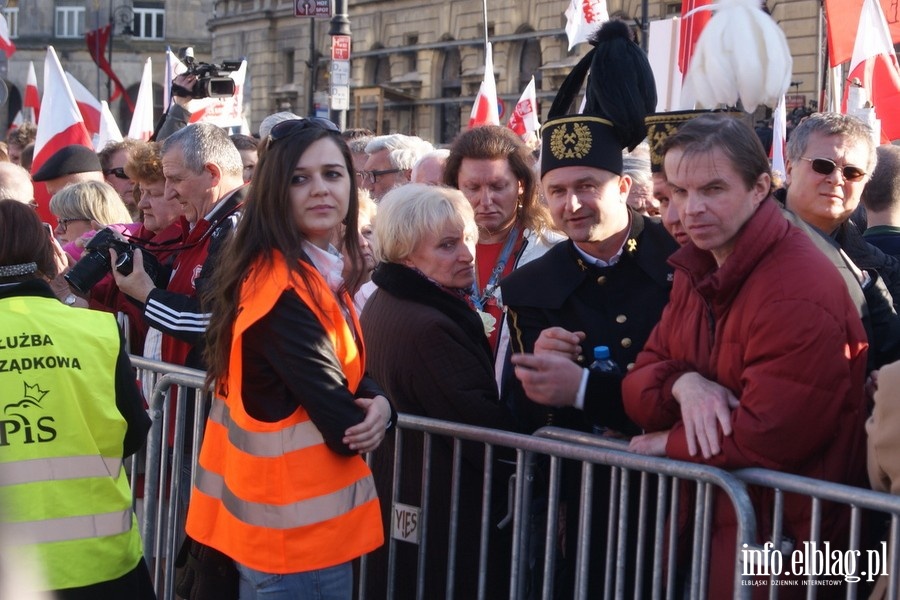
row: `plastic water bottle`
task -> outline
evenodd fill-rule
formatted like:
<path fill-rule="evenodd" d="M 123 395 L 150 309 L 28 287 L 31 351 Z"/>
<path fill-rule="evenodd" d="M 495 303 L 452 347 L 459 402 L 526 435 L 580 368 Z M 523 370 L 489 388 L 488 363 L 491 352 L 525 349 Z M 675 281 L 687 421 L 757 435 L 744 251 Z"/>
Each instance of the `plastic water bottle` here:
<path fill-rule="evenodd" d="M 594 362 L 590 365 L 590 369 L 601 372 L 612 373 L 621 373 L 621 369 L 615 361 L 610 358 L 610 349 L 606 346 L 596 346 L 594 349 Z"/>

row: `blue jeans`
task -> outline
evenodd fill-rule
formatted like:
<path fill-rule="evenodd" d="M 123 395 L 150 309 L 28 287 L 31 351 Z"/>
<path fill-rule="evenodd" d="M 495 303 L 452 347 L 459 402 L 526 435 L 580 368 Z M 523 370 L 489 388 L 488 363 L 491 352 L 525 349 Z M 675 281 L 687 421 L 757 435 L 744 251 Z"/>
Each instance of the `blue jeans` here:
<path fill-rule="evenodd" d="M 283 575 L 266 573 L 254 570 L 235 562 L 240 577 L 239 592 L 239 600 L 352 600 L 353 577 L 351 561 L 336 566 L 318 570 Z"/>

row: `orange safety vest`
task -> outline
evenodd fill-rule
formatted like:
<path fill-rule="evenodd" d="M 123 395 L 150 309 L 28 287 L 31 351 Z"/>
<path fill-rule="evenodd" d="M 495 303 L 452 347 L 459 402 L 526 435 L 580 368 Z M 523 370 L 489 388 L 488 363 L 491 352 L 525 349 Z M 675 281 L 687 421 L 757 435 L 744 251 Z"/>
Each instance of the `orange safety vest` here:
<path fill-rule="evenodd" d="M 283 291 L 291 288 L 313 312 L 329 335 L 351 391 L 356 389 L 364 373 L 363 343 L 357 343 L 338 302 L 316 269 L 303 263 L 313 287 L 312 296 L 303 281 L 290 273 L 282 255 L 276 252 L 273 262 L 256 262 L 242 288 L 240 306 L 234 327 L 228 371 L 211 405 L 187 517 L 186 530 L 191 537 L 226 554 L 243 565 L 267 573 L 287 574 L 320 569 L 344 563 L 379 547 L 384 542 L 380 508 L 370 470 L 361 456 L 341 456 L 327 447 L 320 432 L 302 406 L 285 419 L 275 423 L 257 421 L 246 413 L 241 396 L 242 356 L 242 336 L 250 326 L 271 311 Z M 342 297 L 357 332 L 361 331 L 348 294 Z"/>

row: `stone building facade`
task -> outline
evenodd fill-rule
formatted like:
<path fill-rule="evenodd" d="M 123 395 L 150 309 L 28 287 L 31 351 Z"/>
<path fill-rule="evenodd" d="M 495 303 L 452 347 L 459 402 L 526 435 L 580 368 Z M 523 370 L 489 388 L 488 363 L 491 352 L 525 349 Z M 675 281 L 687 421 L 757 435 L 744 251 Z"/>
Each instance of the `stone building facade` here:
<path fill-rule="evenodd" d="M 162 88 L 166 47 L 170 45 L 174 52 L 184 46 L 194 46 L 197 60 L 206 61 L 210 60 L 211 38 L 208 22 L 215 14 L 214 0 L 7 0 L 3 9 L 17 50 L 9 60 L 0 52 L 0 75 L 9 91 L 8 101 L 0 107 L 0 121 L 8 126 L 22 105 L 29 63 L 34 63 L 39 88 L 43 94 L 43 73 L 47 47 L 54 46 L 64 70 L 69 72 L 100 100 L 108 99 L 108 79 L 91 59 L 85 38 L 86 32 L 108 24 L 113 26 L 111 63 L 114 71 L 132 98 L 136 98 L 145 61 L 149 56 L 152 60 L 154 80 L 155 118 L 162 114 Z M 121 129 L 127 131 L 131 116 L 126 103 L 119 99 L 109 105 Z"/>
<path fill-rule="evenodd" d="M 114 27 L 112 67 L 132 95 L 136 95 L 145 58 L 153 58 L 157 117 L 161 112 L 164 53 L 166 47 L 194 46 L 197 60 L 211 62 L 247 57 L 249 67 L 244 89 L 246 117 L 254 130 L 265 115 L 278 110 L 291 110 L 300 114 L 326 114 L 329 106 L 331 43 L 329 18 L 295 17 L 305 0 L 9 0 L 5 10 L 18 51 L 7 62 L 0 53 L 0 75 L 9 89 L 9 100 L 0 109 L 0 115 L 8 124 L 21 104 L 29 61 L 34 61 L 40 86 L 47 45 L 54 45 L 65 68 L 101 99 L 107 99 L 107 80 L 92 61 L 86 47 L 84 31 L 112 22 Z M 346 126 L 412 133 L 445 143 L 465 124 L 483 75 L 485 29 L 493 45 L 493 60 L 499 98 L 506 115 L 532 76 L 536 78 L 538 101 L 545 113 L 564 76 L 587 49 L 585 43 L 568 52 L 564 12 L 570 0 L 487 0 L 487 25 L 482 0 L 331 0 L 347 4 L 351 33 L 350 110 L 346 112 Z M 768 0 L 768 8 L 787 34 L 794 59 L 792 105 L 807 105 L 816 99 L 820 29 L 817 0 Z M 679 14 L 681 0 L 607 0 L 610 13 L 633 24 L 639 36 L 642 4 L 647 4 L 648 21 Z M 124 130 L 131 119 L 123 102 L 117 100 L 111 107 Z"/>

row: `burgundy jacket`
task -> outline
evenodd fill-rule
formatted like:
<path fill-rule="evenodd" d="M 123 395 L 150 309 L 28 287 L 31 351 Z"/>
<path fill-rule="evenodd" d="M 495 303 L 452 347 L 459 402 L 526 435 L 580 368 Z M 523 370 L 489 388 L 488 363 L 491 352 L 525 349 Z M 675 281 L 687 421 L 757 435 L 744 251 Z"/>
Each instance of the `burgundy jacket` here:
<path fill-rule="evenodd" d="M 622 386 L 627 415 L 648 432 L 671 429 L 666 450 L 668 457 L 730 469 L 761 467 L 836 482 L 858 484 L 865 468 L 864 393 L 867 341 L 859 316 L 836 269 L 801 230 L 788 223 L 772 200 L 766 200 L 740 231 L 732 253 L 718 269 L 712 255 L 689 244 L 669 258 L 676 271 L 669 305 Z M 672 385 L 681 375 L 692 370 L 730 389 L 741 403 L 731 414 L 732 435 L 720 439 L 723 451 L 707 460 L 689 455 L 679 406 L 672 395 Z M 728 500 L 721 493 L 716 501 L 709 597 L 732 597 L 735 521 Z M 784 536 L 793 539 L 796 548 L 809 538 L 810 500 L 787 495 L 785 502 Z M 751 489 L 760 541 L 771 539 L 771 491 Z M 845 529 L 848 514 L 831 506 L 824 511 L 823 540 L 833 539 Z M 781 588 L 782 598 L 790 590 L 806 588 Z"/>

